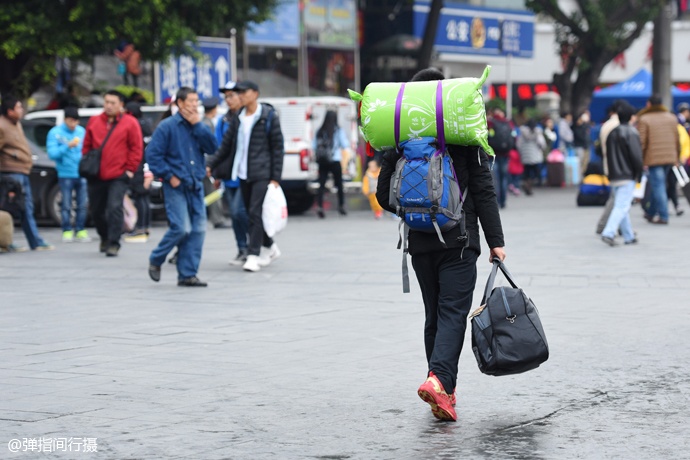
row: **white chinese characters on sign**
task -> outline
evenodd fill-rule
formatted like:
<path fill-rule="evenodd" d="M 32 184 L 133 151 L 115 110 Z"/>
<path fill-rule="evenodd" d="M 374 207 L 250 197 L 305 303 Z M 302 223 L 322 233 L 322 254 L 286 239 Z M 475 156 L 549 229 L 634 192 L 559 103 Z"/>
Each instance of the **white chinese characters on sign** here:
<path fill-rule="evenodd" d="M 163 67 L 163 76 L 161 86 L 162 90 L 172 95 L 176 93 L 179 88 L 178 81 L 178 71 L 177 60 L 172 57 L 171 56 Z"/>
<path fill-rule="evenodd" d="M 501 39 L 503 52 L 507 54 L 516 54 L 520 52 L 520 24 L 515 21 L 504 21 L 502 25 L 502 35 Z"/>
<path fill-rule="evenodd" d="M 466 21 L 462 20 L 456 21 L 451 19 L 446 26 L 446 35 L 448 40 L 462 42 L 469 42 L 469 36 L 470 24 Z"/>
<path fill-rule="evenodd" d="M 218 89 L 224 87 L 230 76 L 231 66 L 227 58 L 223 56 L 215 57 L 206 53 L 202 53 L 200 58 L 196 59 L 189 55 L 182 55 L 176 58 L 171 56 L 162 66 L 160 90 L 162 94 L 161 99 L 173 96 L 181 86 L 194 88 L 202 99 L 214 96 Z"/>

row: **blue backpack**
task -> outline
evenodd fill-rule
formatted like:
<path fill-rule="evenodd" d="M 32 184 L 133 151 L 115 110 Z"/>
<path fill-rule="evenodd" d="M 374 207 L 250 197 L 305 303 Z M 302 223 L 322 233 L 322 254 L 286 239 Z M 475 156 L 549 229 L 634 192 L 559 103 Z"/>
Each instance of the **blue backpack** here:
<path fill-rule="evenodd" d="M 443 247 L 447 247 L 442 233 L 464 223 L 464 213 L 462 209 L 464 200 L 451 158 L 445 146 L 441 86 L 440 81 L 437 89 L 436 112 L 437 138 L 429 137 L 413 138 L 400 142 L 400 113 L 402 104 L 403 84 L 398 95 L 395 114 L 395 136 L 398 151 L 401 155 L 391 180 L 389 203 L 396 210 L 396 214 L 401 218 L 400 226 L 405 226 L 397 247 L 403 249 L 403 292 L 409 292 L 409 281 L 406 256 L 407 252 L 407 240 L 409 229 L 437 234 Z"/>

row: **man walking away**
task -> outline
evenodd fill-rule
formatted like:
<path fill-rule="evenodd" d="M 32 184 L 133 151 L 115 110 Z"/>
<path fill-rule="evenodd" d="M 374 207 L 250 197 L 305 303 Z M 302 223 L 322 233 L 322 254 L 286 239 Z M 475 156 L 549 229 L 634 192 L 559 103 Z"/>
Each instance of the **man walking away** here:
<path fill-rule="evenodd" d="M 129 114 L 123 113 L 124 97 L 119 91 L 111 90 L 104 95 L 104 111 L 100 115 L 92 117 L 88 122 L 82 150 L 83 155 L 93 149 L 101 148 L 101 161 L 98 179 L 89 180 L 89 204 L 93 220 L 100 239 L 99 250 L 108 257 L 116 257 L 120 248 L 120 237 L 122 233 L 124 221 L 123 200 L 132 179 L 142 159 L 143 141 L 141 128 L 136 118 Z"/>
<path fill-rule="evenodd" d="M 604 170 L 604 174 L 608 176 L 606 140 L 611 131 L 616 128 L 620 124 L 617 113 L 619 106 L 623 101 L 619 100 L 615 100 L 611 106 L 607 109 L 608 118 L 601 126 L 599 134 L 599 143 L 601 147 L 602 157 L 602 163 Z M 605 208 L 597 224 L 596 233 L 601 234 L 607 222 L 613 207 L 615 199 L 614 194 L 610 194 L 609 198 L 606 203 Z"/>
<path fill-rule="evenodd" d="M 152 172 L 157 176 L 163 178 L 163 190 L 165 198 L 165 207 L 170 226 L 163 238 L 150 255 L 149 275 L 153 281 L 160 281 L 161 267 L 170 251 L 176 246 L 178 247 L 177 265 L 178 275 L 178 286 L 189 287 L 206 287 L 207 283 L 200 280 L 197 276 L 206 230 L 206 215 L 204 202 L 203 179 L 207 176 L 204 164 L 204 152 L 213 152 L 217 149 L 214 135 L 201 121 L 197 108 L 199 99 L 195 89 L 183 87 L 178 90 L 175 103 L 179 110 L 176 114 L 162 121 L 158 126 L 146 151 L 146 159 Z"/>
<path fill-rule="evenodd" d="M 244 201 L 249 217 L 249 243 L 247 260 L 243 266 L 244 271 L 257 272 L 262 266 L 266 266 L 281 255 L 278 247 L 263 229 L 262 212 L 263 202 L 269 183 L 278 187 L 282 172 L 284 152 L 284 143 L 278 114 L 270 104 L 258 103 L 259 87 L 255 82 L 244 81 L 237 84 L 235 90 L 239 93 L 241 102 L 244 107 L 237 118 L 232 121 L 215 156 L 208 161 L 211 170 L 227 158 L 233 164 L 231 179 L 239 178 Z"/>
<path fill-rule="evenodd" d="M 614 193 L 614 206 L 602 234 L 602 241 L 611 246 L 616 246 L 615 237 L 620 228 L 625 244 L 634 244 L 638 242 L 632 228 L 629 214 L 636 182 L 640 180 L 642 172 L 642 148 L 637 130 L 629 125 L 630 120 L 636 110 L 628 102 L 623 102 L 618 105 L 618 112 L 619 126 L 613 129 L 607 137 L 606 156 L 608 175 Z"/>
<path fill-rule="evenodd" d="M 51 250 L 55 247 L 45 242 L 39 234 L 34 217 L 33 199 L 29 176 L 33 163 L 31 151 L 20 121 L 24 113 L 22 102 L 12 95 L 5 94 L 0 105 L 0 173 L 17 181 L 24 191 L 24 207 L 21 220 L 21 225 L 31 250 Z"/>
<path fill-rule="evenodd" d="M 649 208 L 645 211 L 645 219 L 654 224 L 668 224 L 668 197 L 666 191 L 667 176 L 672 166 L 678 164 L 680 149 L 676 117 L 672 114 L 662 104 L 660 95 L 654 95 L 648 100 L 646 108 L 639 112 L 638 127 L 643 153 L 643 163 L 650 173 L 647 186 L 651 187 L 651 196 Z"/>
<path fill-rule="evenodd" d="M 64 111 L 64 123 L 51 129 L 48 134 L 46 145 L 48 155 L 56 164 L 59 185 L 62 196 L 61 214 L 62 236 L 62 242 L 71 242 L 75 240 L 79 242 L 87 242 L 91 241 L 85 226 L 87 210 L 87 184 L 85 179 L 79 176 L 79 165 L 82 155 L 81 151 L 85 133 L 85 129 L 79 125 L 79 118 L 78 109 L 74 107 L 66 107 Z M 72 225 L 71 218 L 73 191 L 76 196 L 76 216 L 74 225 Z"/>
<path fill-rule="evenodd" d="M 456 401 L 455 392 L 459 361 L 477 276 L 476 264 L 481 251 L 479 229 L 480 222 L 490 251 L 489 262 L 495 257 L 505 260 L 504 239 L 488 156 L 481 148 L 447 145 L 460 188 L 463 192 L 466 225 L 458 225 L 444 232 L 443 237 L 446 244 L 442 243 L 437 234 L 410 230 L 408 242 L 413 265 L 420 287 L 425 310 L 424 339 L 428 369 L 426 380 L 418 389 L 418 396 L 430 404 L 433 415 L 442 420 L 455 421 L 457 417 L 454 406 Z M 389 201 L 391 182 L 400 154 L 391 149 L 383 154 L 376 196 L 380 205 L 391 212 L 396 213 Z M 442 80 L 445 76 L 437 69 L 425 69 L 415 75 L 411 81 L 429 81 Z"/>

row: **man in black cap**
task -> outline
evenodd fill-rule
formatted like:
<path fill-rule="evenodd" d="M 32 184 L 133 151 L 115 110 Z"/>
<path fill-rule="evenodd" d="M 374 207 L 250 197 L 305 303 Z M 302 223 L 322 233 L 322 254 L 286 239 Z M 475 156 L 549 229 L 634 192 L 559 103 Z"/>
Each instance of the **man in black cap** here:
<path fill-rule="evenodd" d="M 215 123 L 214 123 L 217 113 L 217 107 L 219 103 L 219 99 L 213 96 L 203 100 L 204 116 L 201 122 L 206 126 L 215 134 Z M 220 201 L 215 201 L 207 206 L 207 211 L 208 219 L 213 225 L 215 229 L 220 229 L 229 228 L 229 225 L 224 222 L 222 202 Z M 215 186 L 208 176 L 204 181 L 204 192 L 206 196 L 215 191 Z M 208 154 L 212 154 L 214 152 L 208 152 Z"/>
<path fill-rule="evenodd" d="M 246 261 L 248 253 L 248 232 L 249 224 L 247 212 L 240 188 L 240 182 L 238 178 L 232 179 L 232 163 L 227 159 L 217 166 L 211 173 L 214 178 L 222 180 L 225 186 L 224 198 L 229 211 L 238 251 L 234 259 L 229 260 L 231 265 L 243 265 Z M 222 93 L 228 109 L 225 115 L 218 121 L 215 132 L 218 145 L 222 143 L 223 138 L 231 123 L 238 115 L 242 107 L 239 95 L 235 90 L 236 82 L 230 81 L 219 91 Z"/>
<path fill-rule="evenodd" d="M 210 128 L 213 133 L 215 130 L 215 120 L 217 113 L 217 108 L 219 103 L 219 99 L 214 96 L 204 99 L 202 104 L 204 109 L 204 117 L 202 120 L 203 123 Z"/>
<path fill-rule="evenodd" d="M 256 272 L 279 257 L 281 253 L 277 246 L 265 232 L 263 227 L 262 214 L 263 201 L 269 185 L 278 187 L 282 172 L 284 153 L 284 141 L 277 112 L 271 105 L 258 102 L 259 88 L 255 82 L 243 81 L 237 84 L 234 90 L 238 92 L 243 108 L 237 117 L 231 121 L 220 148 L 214 157 L 210 159 L 207 165 L 212 170 L 223 161 L 229 158 L 232 165 L 231 179 L 239 178 L 244 203 L 249 215 L 249 242 L 247 259 L 243 266 L 244 271 Z"/>

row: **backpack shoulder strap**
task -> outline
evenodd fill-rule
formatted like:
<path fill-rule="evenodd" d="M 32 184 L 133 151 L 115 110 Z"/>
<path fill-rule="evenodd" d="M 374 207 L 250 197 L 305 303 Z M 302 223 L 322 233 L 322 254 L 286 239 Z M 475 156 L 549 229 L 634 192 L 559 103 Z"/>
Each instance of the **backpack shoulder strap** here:
<path fill-rule="evenodd" d="M 270 133 L 271 128 L 275 109 L 270 109 L 270 110 L 267 115 L 266 125 L 266 135 L 268 136 Z"/>

